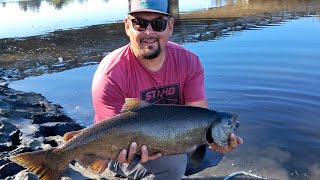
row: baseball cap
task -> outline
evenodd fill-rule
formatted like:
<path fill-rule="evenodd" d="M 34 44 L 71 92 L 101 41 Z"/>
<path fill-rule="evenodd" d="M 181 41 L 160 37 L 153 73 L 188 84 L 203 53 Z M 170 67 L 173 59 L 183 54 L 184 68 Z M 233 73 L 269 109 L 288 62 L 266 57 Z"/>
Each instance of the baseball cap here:
<path fill-rule="evenodd" d="M 129 4 L 129 14 L 139 12 L 152 12 L 164 14 L 170 16 L 169 11 L 169 9 L 168 0 L 128 0 Z"/>

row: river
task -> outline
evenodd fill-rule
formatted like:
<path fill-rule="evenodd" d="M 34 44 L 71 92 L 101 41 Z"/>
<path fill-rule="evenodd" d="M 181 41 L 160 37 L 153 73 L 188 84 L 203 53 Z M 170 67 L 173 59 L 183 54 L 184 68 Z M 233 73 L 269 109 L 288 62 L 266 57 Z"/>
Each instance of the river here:
<path fill-rule="evenodd" d="M 261 175 L 270 179 L 288 180 L 293 179 L 320 179 L 320 76 L 320 24 L 319 11 L 307 12 L 309 7 L 319 7 L 319 1 L 308 1 L 296 15 L 290 14 L 291 7 L 289 1 L 272 0 L 274 4 L 285 4 L 286 10 L 278 10 L 275 6 L 276 12 L 269 12 L 270 19 L 282 19 L 273 22 L 269 19 L 257 26 L 252 25 L 248 28 L 239 28 L 229 29 L 218 35 L 214 34 L 208 23 L 209 17 L 205 17 L 206 21 L 193 22 L 181 21 L 176 25 L 175 33 L 182 35 L 186 28 L 202 27 L 202 32 L 186 33 L 182 41 L 179 37 L 180 44 L 198 54 L 205 69 L 205 86 L 209 107 L 213 109 L 234 112 L 239 115 L 240 126 L 237 134 L 243 138 L 245 143 L 232 153 L 226 155 L 223 161 L 217 167 L 208 169 L 196 175 L 205 179 L 216 176 L 224 176 L 235 171 L 246 171 Z M 28 77 L 22 80 L 11 82 L 10 86 L 15 89 L 40 93 L 53 102 L 62 105 L 69 116 L 85 126 L 92 124 L 93 112 L 90 92 L 92 77 L 97 65 L 90 65 L 51 74 L 45 74 L 34 77 Z M 197 3 L 190 1 L 191 6 L 181 5 L 186 12 L 205 14 L 213 9 L 224 8 L 230 5 L 231 1 L 220 2 L 216 1 L 200 1 L 201 6 L 195 7 Z M 241 5 L 245 7 L 245 2 L 256 5 L 264 1 L 241 1 Z M 232 1 L 235 6 L 239 6 L 240 1 Z M 121 15 L 112 20 L 121 20 Z M 105 1 L 106 5 L 114 1 Z"/>

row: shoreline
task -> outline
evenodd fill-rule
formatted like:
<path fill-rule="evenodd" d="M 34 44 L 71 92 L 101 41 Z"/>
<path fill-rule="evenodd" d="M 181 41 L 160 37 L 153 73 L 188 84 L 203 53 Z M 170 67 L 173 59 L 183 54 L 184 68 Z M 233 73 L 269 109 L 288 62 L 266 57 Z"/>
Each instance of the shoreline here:
<path fill-rule="evenodd" d="M 29 92 L 24 92 L 15 90 L 8 87 L 8 83 L 4 81 L 0 77 L 0 158 L 0 179 L 38 179 L 37 176 L 31 173 L 21 166 L 14 163 L 9 160 L 10 156 L 25 152 L 28 152 L 56 147 L 64 143 L 63 136 L 66 132 L 79 130 L 84 128 L 66 115 L 63 111 L 63 107 L 52 103 L 46 100 L 47 99 L 40 94 Z M 94 174 L 82 167 L 77 162 L 72 162 L 64 175 L 63 179 L 76 179 L 80 180 L 93 179 L 103 179 L 106 177 L 112 179 L 110 172 L 106 171 L 101 174 Z"/>

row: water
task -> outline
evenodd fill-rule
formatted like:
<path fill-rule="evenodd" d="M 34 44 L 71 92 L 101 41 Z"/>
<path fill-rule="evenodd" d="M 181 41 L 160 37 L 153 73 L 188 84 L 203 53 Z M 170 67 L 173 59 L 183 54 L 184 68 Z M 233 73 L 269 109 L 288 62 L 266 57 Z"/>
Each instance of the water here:
<path fill-rule="evenodd" d="M 73 119 L 77 121 L 80 125 L 88 126 L 92 124 L 93 120 L 94 113 L 92 104 L 91 93 L 91 83 L 95 69 L 96 69 L 97 65 L 93 65 L 80 68 L 76 68 L 59 73 L 42 75 L 42 76 L 26 78 L 25 80 L 13 82 L 10 85 L 12 88 L 17 89 L 24 91 L 31 92 L 37 92 L 45 96 L 49 100 L 53 102 L 61 105 L 66 113 Z"/>
<path fill-rule="evenodd" d="M 62 0 L 58 1 L 48 0 L 49 1 L 41 0 L 27 0 L 23 1 L 15 0 L 0 0 L 0 38 L 17 37 L 23 37 L 44 34 L 57 30 L 62 29 L 79 28 L 93 25 L 117 22 L 118 21 L 123 21 L 126 15 L 128 8 L 126 5 L 126 1 L 112 0 Z M 189 0 L 180 2 L 180 11 L 184 12 L 192 10 L 208 8 L 214 6 L 210 0 L 201 0 L 200 2 L 195 0 Z"/>
<path fill-rule="evenodd" d="M 122 7 L 121 1 L 87 0 L 89 1 L 68 1 L 60 7 L 59 5 L 55 5 L 50 1 L 43 1 L 24 1 L 1 3 L 0 1 L 0 38 L 13 37 L 23 37 L 42 34 L 54 31 L 54 30 L 61 29 L 77 28 L 97 24 L 109 23 L 118 20 L 123 20 L 127 9 Z M 81 13 L 78 12 L 80 8 Z"/>
<path fill-rule="evenodd" d="M 234 112 L 239 115 L 240 127 L 238 134 L 246 141 L 238 150 L 228 155 L 218 167 L 202 172 L 202 175 L 211 176 L 213 174 L 222 176 L 237 170 L 244 170 L 259 173 L 269 178 L 282 179 L 315 179 L 320 178 L 319 174 L 320 166 L 319 160 L 320 154 L 320 123 L 319 119 L 320 113 L 320 50 L 320 18 L 315 16 L 296 19 L 255 30 L 232 32 L 227 35 L 211 41 L 194 42 L 184 43 L 183 46 L 191 50 L 200 56 L 205 70 L 205 80 L 207 96 L 210 108 Z M 97 65 L 93 65 L 53 74 L 27 78 L 21 81 L 11 83 L 11 87 L 16 89 L 41 93 L 50 100 L 63 106 L 68 114 L 82 124 L 87 126 L 92 124 L 93 114 L 90 92 L 91 80 Z"/>
<path fill-rule="evenodd" d="M 320 39 L 318 35 L 320 31 L 320 20 L 310 17 L 287 22 L 279 26 L 274 26 L 255 31 L 249 31 L 233 34 L 229 37 L 212 42 L 189 43 L 184 45 L 200 55 L 206 71 L 206 88 L 210 107 L 238 113 L 241 124 L 239 133 L 245 140 L 247 144 L 239 150 L 240 154 L 234 153 L 234 157 L 229 159 L 229 164 L 235 164 L 249 170 L 265 173 L 276 179 L 307 179 L 306 175 L 317 174 L 316 180 L 320 178 L 319 173 L 320 133 L 320 122 L 318 118 L 320 114 L 320 75 L 319 71 L 320 65 Z M 300 174 L 295 176 L 295 170 Z M 228 169 L 234 167 L 224 167 Z"/>

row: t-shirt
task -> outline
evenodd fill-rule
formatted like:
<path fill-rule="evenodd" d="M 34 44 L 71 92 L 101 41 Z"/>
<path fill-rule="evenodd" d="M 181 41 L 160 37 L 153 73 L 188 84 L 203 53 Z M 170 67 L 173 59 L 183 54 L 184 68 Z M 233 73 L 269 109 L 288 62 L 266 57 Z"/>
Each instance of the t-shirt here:
<path fill-rule="evenodd" d="M 135 56 L 129 42 L 129 44 L 114 51 L 107 55 L 100 63 L 94 75 L 92 87 L 92 96 L 95 113 L 95 123 L 109 118 L 120 113 L 126 98 L 138 98 L 146 101 L 150 103 L 161 104 L 179 104 L 183 105 L 187 102 L 193 102 L 205 100 L 204 79 L 204 71 L 198 56 L 181 46 L 175 43 L 169 41 L 165 48 L 166 55 L 164 63 L 161 69 L 156 72 L 151 71 L 145 68 Z"/>

